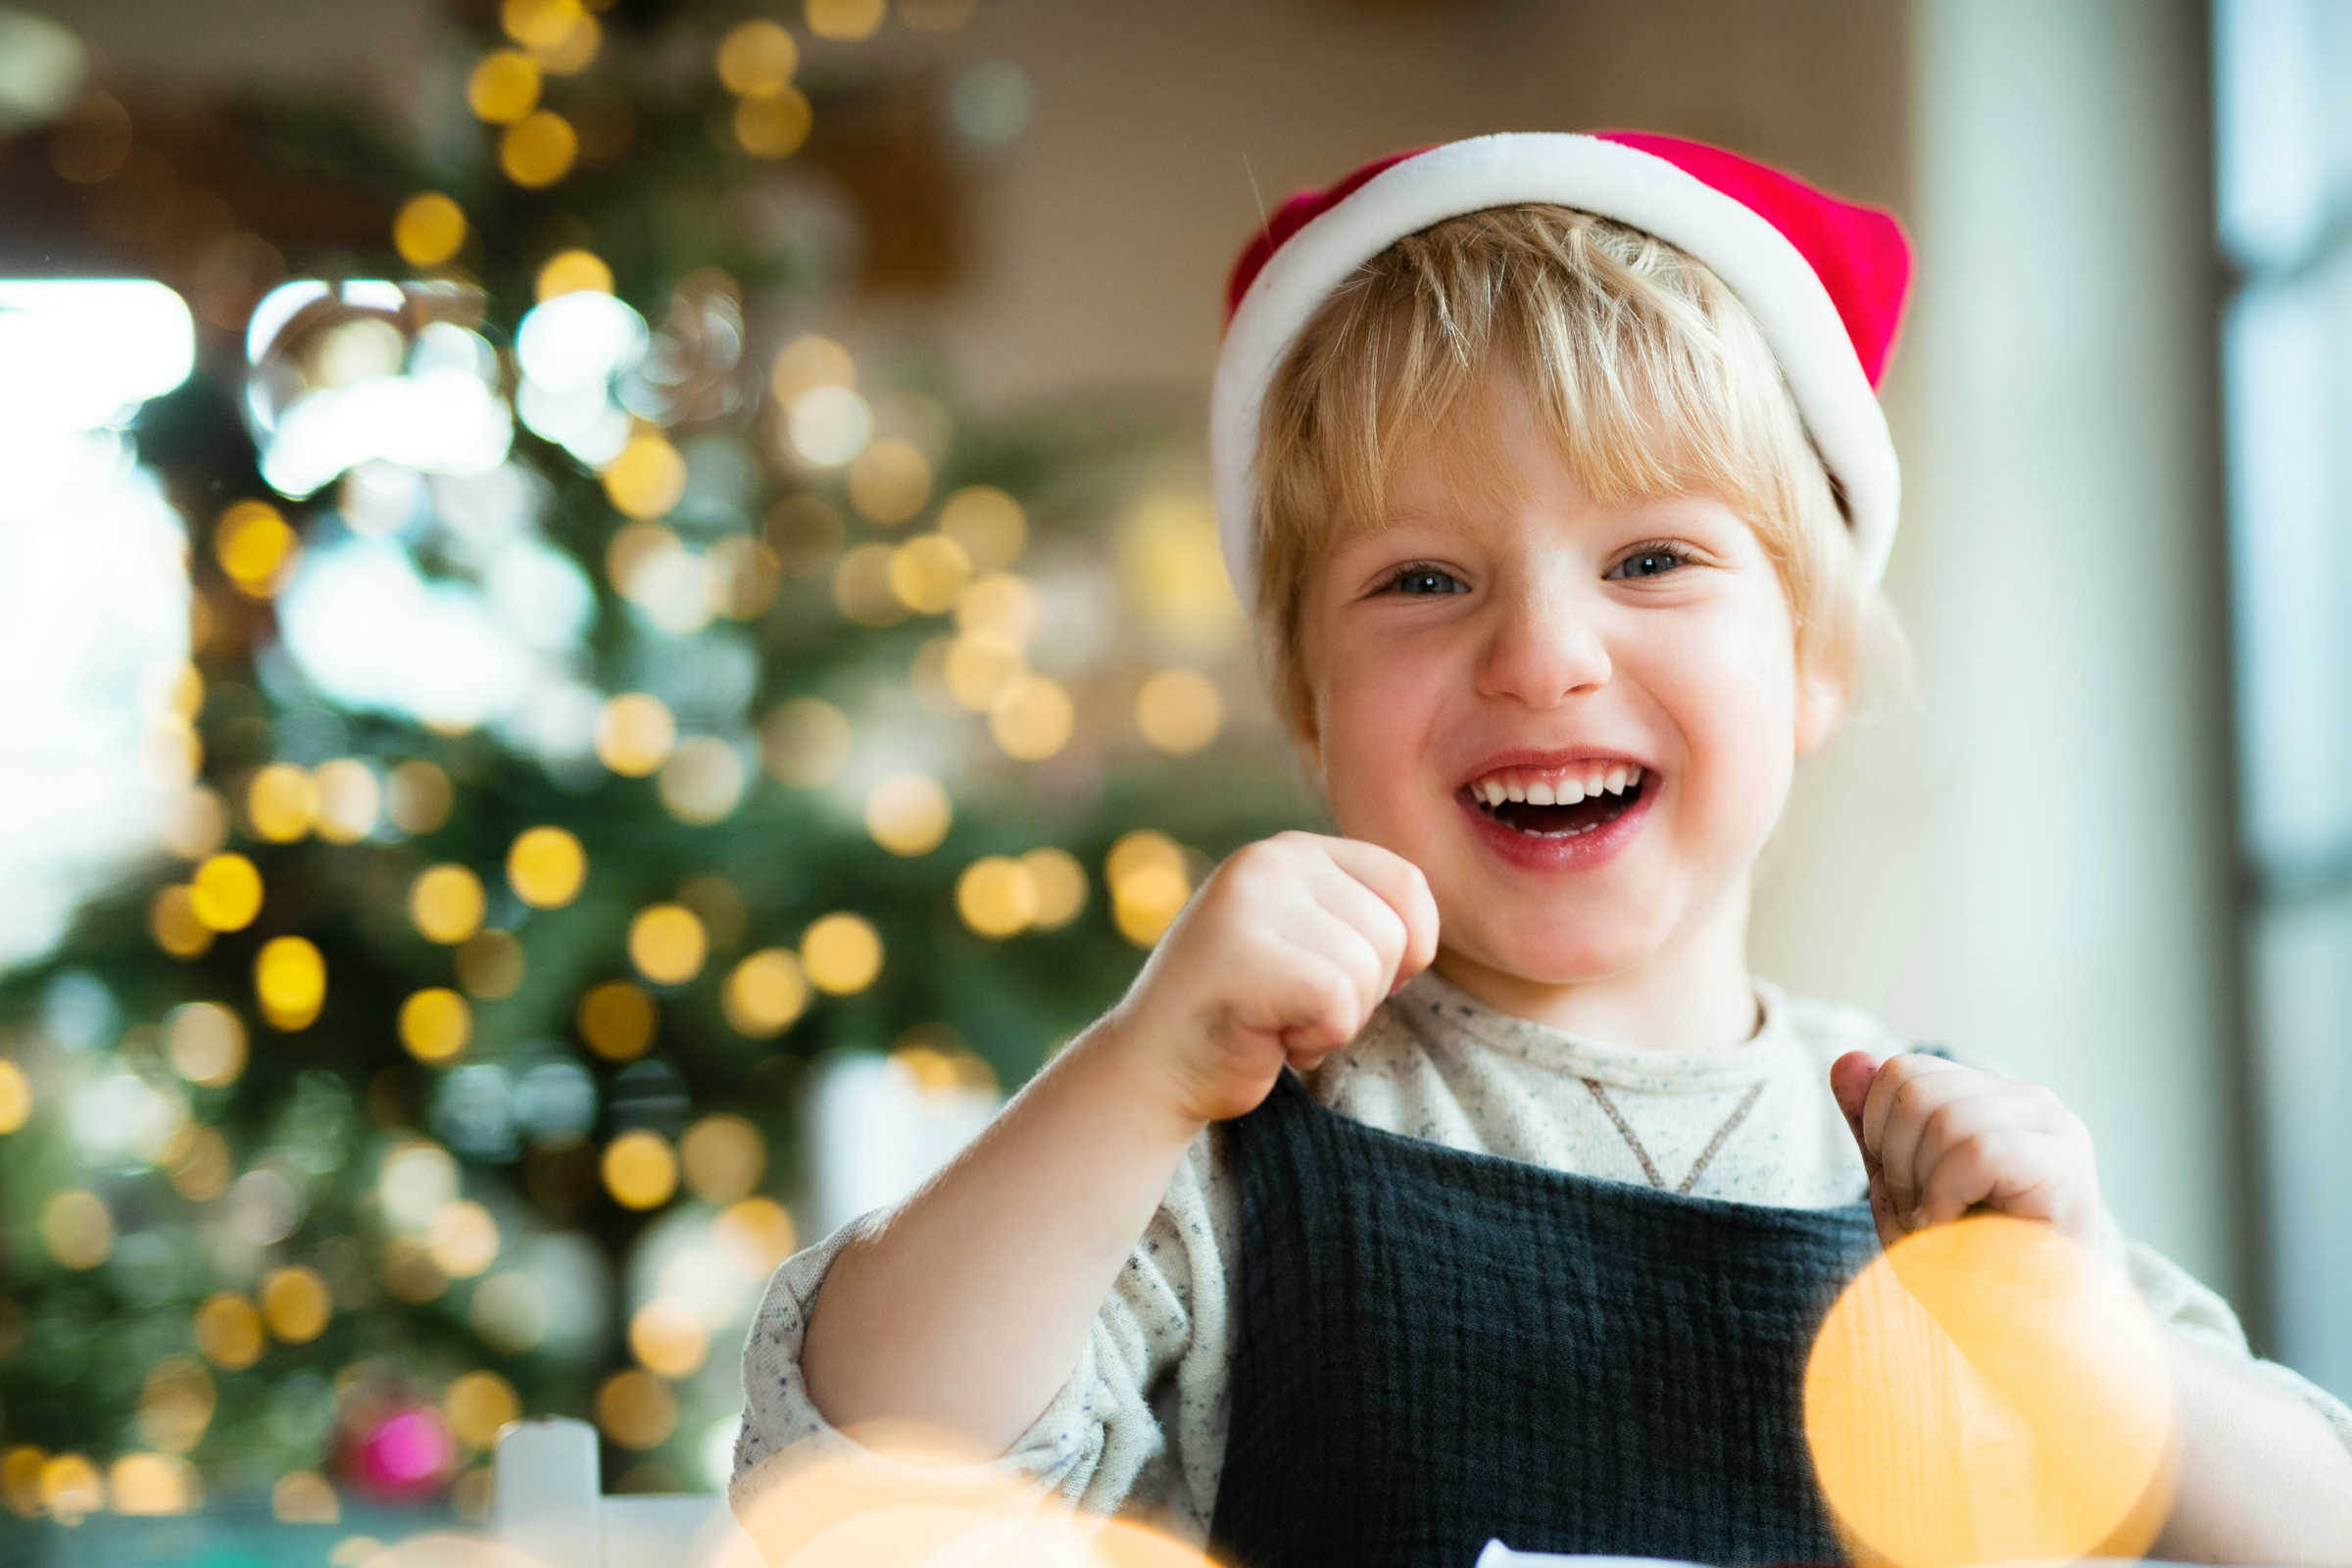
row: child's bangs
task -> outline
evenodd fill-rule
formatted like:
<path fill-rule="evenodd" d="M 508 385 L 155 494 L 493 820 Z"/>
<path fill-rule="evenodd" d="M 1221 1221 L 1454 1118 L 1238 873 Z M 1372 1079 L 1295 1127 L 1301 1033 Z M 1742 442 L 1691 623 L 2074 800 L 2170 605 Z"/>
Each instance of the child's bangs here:
<path fill-rule="evenodd" d="M 1710 319 L 1700 306 L 1640 274 L 1582 223 L 1563 235 L 1559 226 L 1582 216 L 1553 208 L 1548 221 L 1517 212 L 1481 213 L 1409 237 L 1348 280 L 1309 327 L 1269 398 L 1261 458 L 1261 517 L 1300 529 L 1307 560 L 1388 525 L 1400 468 L 1425 457 L 1456 512 L 1503 509 L 1524 499 L 1503 449 L 1487 369 L 1514 379 L 1562 464 L 1598 505 L 1612 507 L 1705 489 L 1752 519 L 1774 514 L 1776 498 L 1755 492 L 1755 476 L 1780 468 L 1769 410 L 1757 407 L 1752 376 L 1740 374 L 1740 325 Z M 1633 230 L 1618 230 L 1639 245 L 1658 243 Z M 1777 376 L 1761 340 L 1751 348 Z"/>

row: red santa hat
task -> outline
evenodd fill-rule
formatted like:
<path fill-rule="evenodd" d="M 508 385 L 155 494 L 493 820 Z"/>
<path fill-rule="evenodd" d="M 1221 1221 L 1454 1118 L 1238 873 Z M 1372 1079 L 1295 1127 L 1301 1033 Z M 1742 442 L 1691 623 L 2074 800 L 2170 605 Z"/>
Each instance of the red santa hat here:
<path fill-rule="evenodd" d="M 1463 213 L 1517 203 L 1554 203 L 1618 220 L 1672 243 L 1709 266 L 1749 308 L 1780 360 L 1805 425 L 1840 487 L 1869 582 L 1883 576 L 1899 511 L 1900 469 L 1876 389 L 1898 330 L 1912 271 L 1909 240 L 1891 213 L 1839 199 L 1768 166 L 1702 142 L 1644 131 L 1494 133 L 1386 157 L 1360 167 L 1333 185 L 1292 194 L 1243 252 L 1228 280 L 1225 329 L 1212 389 L 1210 451 L 1213 488 L 1227 568 L 1243 604 L 1252 603 L 1255 560 L 1254 461 L 1263 395 L 1299 330 L 1340 281 L 1397 239 Z"/>

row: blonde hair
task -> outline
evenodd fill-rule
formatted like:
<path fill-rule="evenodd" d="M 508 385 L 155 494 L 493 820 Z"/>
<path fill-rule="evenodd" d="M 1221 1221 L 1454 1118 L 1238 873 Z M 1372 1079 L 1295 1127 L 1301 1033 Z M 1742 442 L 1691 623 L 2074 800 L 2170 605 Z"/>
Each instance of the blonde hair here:
<path fill-rule="evenodd" d="M 1385 503 L 1400 457 L 1422 440 L 1464 496 L 1502 502 L 1505 474 L 1477 392 L 1491 363 L 1514 371 L 1572 474 L 1598 505 L 1613 506 L 1703 489 L 1719 496 L 1749 524 L 1774 565 L 1792 613 L 1797 671 L 1827 677 L 1843 696 L 1846 722 L 1868 714 L 1867 676 L 1910 690 L 1912 653 L 1889 601 L 1864 577 L 1838 491 L 1805 429 L 1776 357 L 1748 310 L 1714 271 L 1674 245 L 1616 220 L 1552 204 L 1522 204 L 1466 214 L 1400 239 L 1349 275 L 1306 322 L 1267 387 L 1255 453 L 1258 564 L 1253 611 L 1261 671 L 1292 740 L 1303 749 L 1313 731 L 1313 700 L 1298 645 L 1302 600 L 1319 563 L 1348 538 L 1385 528 Z"/>

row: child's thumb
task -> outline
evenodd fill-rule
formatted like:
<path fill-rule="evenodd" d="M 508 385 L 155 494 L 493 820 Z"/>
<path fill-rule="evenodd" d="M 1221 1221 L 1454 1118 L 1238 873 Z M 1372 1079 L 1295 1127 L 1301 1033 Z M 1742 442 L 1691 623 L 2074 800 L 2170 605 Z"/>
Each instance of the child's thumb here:
<path fill-rule="evenodd" d="M 1859 1147 L 1863 1138 L 1861 1117 L 1867 1096 L 1881 1063 L 1869 1052 L 1855 1051 L 1843 1054 L 1832 1062 L 1830 1069 L 1830 1087 Z"/>

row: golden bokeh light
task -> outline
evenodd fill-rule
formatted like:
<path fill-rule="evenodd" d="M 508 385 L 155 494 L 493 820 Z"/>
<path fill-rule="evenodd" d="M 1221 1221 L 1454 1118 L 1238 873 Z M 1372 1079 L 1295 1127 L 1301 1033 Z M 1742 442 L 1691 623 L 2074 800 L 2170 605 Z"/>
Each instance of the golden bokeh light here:
<path fill-rule="evenodd" d="M 904 522 L 920 512 L 928 499 L 932 482 L 931 465 L 918 448 L 903 438 L 886 438 L 873 441 L 852 462 L 847 479 L 852 502 L 868 519 L 887 526 Z M 957 555 L 969 565 L 957 545 Z"/>
<path fill-rule="evenodd" d="M 633 982 L 614 979 L 601 984 L 586 993 L 577 1008 L 576 1025 L 584 1041 L 600 1055 L 612 1060 L 627 1060 L 642 1054 L 654 1040 L 658 1022 L 657 1007 L 651 996 Z"/>
<path fill-rule="evenodd" d="M 14 1061 L 0 1058 L 0 1135 L 12 1133 L 22 1128 L 29 1115 L 32 1103 L 31 1085 L 22 1070 Z"/>
<path fill-rule="evenodd" d="M 878 29 L 885 16 L 885 0 L 805 0 L 807 23 L 812 34 L 825 38 L 854 41 L 868 38 Z"/>
<path fill-rule="evenodd" d="M 692 1376 L 703 1364 L 709 1351 L 709 1334 L 697 1315 L 684 1306 L 663 1298 L 655 1298 L 630 1316 L 627 1337 L 631 1352 L 645 1369 L 664 1379 L 679 1380 Z"/>
<path fill-rule="evenodd" d="M 194 863 L 221 851 L 229 829 L 227 806 L 219 792 L 202 784 L 193 784 L 174 795 L 160 829 L 164 846 L 177 858 Z"/>
<path fill-rule="evenodd" d="M 164 1053 L 179 1076 L 202 1087 L 223 1087 L 238 1079 L 248 1060 L 248 1034 L 242 1019 L 229 1008 L 215 1002 L 201 1001 L 179 1004 L 167 1012 L 161 1024 Z"/>
<path fill-rule="evenodd" d="M 729 1111 L 705 1116 L 690 1128 L 680 1143 L 680 1159 L 687 1185 L 700 1198 L 718 1204 L 731 1203 L 750 1195 L 757 1187 L 765 1169 L 766 1148 L 758 1128 L 747 1118 Z"/>
<path fill-rule="evenodd" d="M 805 462 L 824 468 L 852 462 L 873 434 L 874 418 L 872 408 L 860 394 L 846 385 L 817 385 L 794 400 L 786 412 L 784 431 L 793 453 Z"/>
<path fill-rule="evenodd" d="M 542 266 L 536 277 L 535 298 L 542 302 L 565 294 L 576 292 L 612 293 L 614 279 L 610 268 L 598 255 L 585 249 L 571 248 L 557 253 Z"/>
<path fill-rule="evenodd" d="M 632 1368 L 614 1374 L 599 1387 L 594 1403 L 597 1423 L 609 1438 L 625 1447 L 642 1450 L 658 1446 L 675 1428 L 677 1416 L 676 1399 L 665 1384 L 645 1371 Z"/>
<path fill-rule="evenodd" d="M 891 553 L 890 587 L 901 603 L 918 613 L 938 614 L 952 610 L 969 577 L 969 564 L 960 547 L 942 534 L 926 533 L 912 538 Z"/>
<path fill-rule="evenodd" d="M 499 1254 L 500 1239 L 495 1219 L 486 1205 L 472 1200 L 460 1200 L 443 1205 L 431 1218 L 423 1242 L 435 1266 L 453 1279 L 473 1278 L 487 1271 Z"/>
<path fill-rule="evenodd" d="M 787 406 L 797 403 L 802 396 L 819 386 L 853 387 L 856 383 L 856 364 L 845 345 L 822 334 L 807 333 L 794 338 L 777 355 L 770 371 L 770 388 L 777 402 Z"/>
<path fill-rule="evenodd" d="M 699 973 L 708 956 L 708 937 L 700 918 L 682 905 L 667 902 L 643 908 L 632 919 L 625 944 L 632 963 L 646 979 L 657 984 L 676 985 L 686 983 Z"/>
<path fill-rule="evenodd" d="M 909 1421 L 883 1421 L 864 1427 L 858 1446 L 777 1460 L 745 1489 L 738 1510 L 743 1530 L 763 1559 L 804 1568 L 848 1568 L 851 1564 L 1048 1563 L 1108 1568 L 1214 1568 L 1200 1551 L 1142 1523 L 1102 1516 L 1065 1503 L 1038 1482 L 990 1463 L 993 1455 L 966 1437 Z"/>
<path fill-rule="evenodd" d="M 386 795 L 386 815 L 407 834 L 426 834 L 437 830 L 448 818 L 455 805 L 455 791 L 446 773 L 436 764 L 419 759 L 400 763 L 391 770 Z"/>
<path fill-rule="evenodd" d="M 197 915 L 191 887 L 187 884 L 168 884 L 158 889 L 149 904 L 148 922 L 150 934 L 162 950 L 175 957 L 190 958 L 201 956 L 212 944 L 216 932 Z"/>
<path fill-rule="evenodd" d="M 550 110 L 535 110 L 506 129 L 500 143 L 500 167 L 512 181 L 527 188 L 543 188 L 559 181 L 571 170 L 578 151 L 577 135 L 569 122 Z"/>
<path fill-rule="evenodd" d="M 519 1395 L 506 1379 L 489 1370 L 472 1370 L 453 1380 L 442 1396 L 441 1407 L 457 1440 L 471 1448 L 485 1450 L 494 1447 L 501 1427 L 521 1417 Z"/>
<path fill-rule="evenodd" d="M 201 1361 L 183 1354 L 172 1354 L 157 1362 L 144 1377 L 136 1420 L 141 1439 L 153 1447 L 172 1453 L 185 1453 L 196 1446 L 214 1418 L 218 1401 L 217 1389 L 210 1372 Z"/>
<path fill-rule="evenodd" d="M 254 598 L 268 598 L 279 589 L 298 552 L 298 536 L 276 508 L 264 501 L 248 499 L 231 503 L 218 517 L 214 531 L 215 556 L 222 570 L 242 593 Z"/>
<path fill-rule="evenodd" d="M 260 1313 L 246 1298 L 234 1292 L 221 1292 L 209 1297 L 195 1311 L 194 1335 L 199 1350 L 216 1365 L 227 1371 L 241 1371 L 258 1362 L 267 1347 Z"/>
<path fill-rule="evenodd" d="M 305 938 L 284 935 L 266 944 L 256 956 L 254 971 L 256 993 L 265 1020 L 277 1030 L 291 1032 L 306 1028 L 315 1020 L 323 1004 L 327 979 L 324 959 L 318 949 Z"/>
<path fill-rule="evenodd" d="M 775 601 L 783 572 L 781 557 L 766 543 L 742 536 L 730 536 L 713 543 L 708 558 L 713 574 L 713 608 L 733 620 L 753 620 L 764 613 Z"/>
<path fill-rule="evenodd" d="M 486 892 L 480 879 L 469 867 L 452 862 L 431 866 L 416 876 L 410 889 L 409 909 L 416 928 L 430 942 L 452 946 L 465 941 L 480 929 L 486 910 Z"/>
<path fill-rule="evenodd" d="M 205 925 L 218 932 L 242 930 L 257 917 L 263 903 L 263 882 L 253 862 L 241 854 L 227 853 L 210 858 L 197 868 L 190 882 L 190 908 Z"/>
<path fill-rule="evenodd" d="M 374 830 L 382 806 L 382 792 L 374 770 L 366 762 L 352 759 L 335 759 L 319 764 L 311 775 L 317 803 L 316 830 L 320 839 L 335 844 L 358 843 Z"/>
<path fill-rule="evenodd" d="M 882 776 L 868 791 L 864 805 L 864 821 L 874 841 L 893 854 L 909 858 L 929 853 L 944 841 L 952 822 L 953 808 L 946 791 L 935 779 L 919 771 L 904 770 Z"/>
<path fill-rule="evenodd" d="M 776 705 L 761 721 L 760 739 L 762 766 L 777 781 L 806 790 L 820 787 L 838 778 L 853 753 L 853 729 L 841 708 L 819 697 L 800 697 Z"/>
<path fill-rule="evenodd" d="M 675 749 L 660 769 L 657 787 L 664 808 L 681 821 L 703 826 L 722 820 L 740 805 L 748 781 L 745 764 L 733 746 L 716 737 L 703 736 L 686 740 Z"/>
<path fill-rule="evenodd" d="M 492 124 L 513 124 L 536 108 L 541 90 L 540 66 L 527 52 L 503 48 L 486 55 L 476 64 L 468 77 L 466 92 L 468 107 L 477 118 Z"/>
<path fill-rule="evenodd" d="M 502 28 L 513 41 L 527 48 L 548 48 L 560 44 L 584 14 L 579 0 L 501 0 L 500 19 Z"/>
<path fill-rule="evenodd" d="M 514 994 L 521 984 L 525 973 L 524 952 L 520 942 L 511 931 L 487 927 L 459 946 L 452 957 L 461 988 L 478 1000 L 501 1000 Z"/>
<path fill-rule="evenodd" d="M 1187 755 L 1198 751 L 1214 739 L 1223 721 L 1222 697 L 1212 678 L 1198 670 L 1179 667 L 1160 670 L 1148 678 L 1138 693 L 1136 708 L 1137 724 L 1145 739 L 1157 750 L 1173 755 Z"/>
<path fill-rule="evenodd" d="M 928 1094 L 951 1094 L 968 1090 L 996 1093 L 998 1085 L 994 1071 L 985 1060 L 969 1050 L 950 1027 L 934 1024 L 918 1024 L 906 1031 L 890 1054 L 893 1067 L 906 1074 L 921 1092 Z"/>
<path fill-rule="evenodd" d="M 416 1059 L 432 1066 L 446 1063 L 460 1054 L 470 1041 L 471 1015 L 467 1003 L 453 989 L 435 987 L 418 990 L 404 1001 L 397 1014 L 397 1030 L 403 1045 Z"/>
<path fill-rule="evenodd" d="M 646 693 L 622 693 L 606 701 L 596 726 L 595 744 L 598 756 L 609 769 L 623 776 L 642 777 L 653 773 L 668 755 L 675 741 L 675 722 L 666 705 Z"/>
<path fill-rule="evenodd" d="M 95 1268 L 112 1254 L 116 1234 L 111 1210 L 97 1195 L 83 1189 L 70 1189 L 52 1194 L 40 1208 L 39 1229 L 44 1247 L 55 1260 L 70 1269 L 84 1270 Z"/>
<path fill-rule="evenodd" d="M 601 475 L 605 491 L 614 508 L 634 519 L 649 520 L 666 514 L 683 496 L 687 476 L 684 459 L 675 446 L 657 429 L 644 428 L 630 438 Z"/>
<path fill-rule="evenodd" d="M 323 1333 L 332 1316 L 333 1298 L 323 1276 L 306 1265 L 290 1265 L 277 1268 L 267 1274 L 260 1289 L 260 1308 L 263 1320 L 271 1337 L 284 1344 L 310 1343 Z"/>
<path fill-rule="evenodd" d="M 85 185 L 102 183 L 122 170 L 130 158 L 133 139 L 132 122 L 124 105 L 111 93 L 91 92 L 56 123 L 49 136 L 49 161 L 53 172 L 66 180 Z"/>
<path fill-rule="evenodd" d="M 883 950 L 879 935 L 870 921 L 853 912 L 837 911 L 821 916 L 805 931 L 800 949 L 801 965 L 808 981 L 819 990 L 835 996 L 853 995 L 873 983 L 882 965 Z"/>
<path fill-rule="evenodd" d="M 966 925 L 981 936 L 1002 939 L 1025 929 L 1037 914 L 1040 899 L 1030 868 L 1023 860 L 994 854 L 971 862 L 959 876 L 954 893 L 957 908 Z"/>
<path fill-rule="evenodd" d="M 646 603 L 656 585 L 656 567 L 666 557 L 684 552 L 682 543 L 672 530 L 653 521 L 632 521 L 615 530 L 605 551 L 606 573 L 619 593 L 635 602 Z"/>
<path fill-rule="evenodd" d="M 1068 742 L 1075 728 L 1074 704 L 1066 687 L 1052 677 L 1030 671 L 1007 681 L 991 702 L 987 716 L 992 736 L 1008 757 L 1023 760 L 1038 760 L 1056 755 Z"/>
<path fill-rule="evenodd" d="M 225 1140 L 214 1128 L 193 1122 L 184 1124 L 167 1155 L 165 1170 L 172 1189 L 194 1203 L 209 1201 L 225 1190 L 234 1167 Z"/>
<path fill-rule="evenodd" d="M 339 1500 L 330 1483 L 316 1471 L 298 1470 L 283 1475 L 271 1486 L 271 1514 L 279 1523 L 331 1525 L 340 1522 Z"/>
<path fill-rule="evenodd" d="M 467 225 L 464 212 L 454 200 L 442 192 L 427 191 L 410 197 L 396 213 L 393 228 L 394 248 L 410 266 L 421 269 L 439 267 L 455 256 L 466 237 Z"/>
<path fill-rule="evenodd" d="M 38 1518 L 43 1510 L 38 1484 L 42 1468 L 48 1456 L 46 1451 L 36 1446 L 18 1444 L 0 1453 L 0 1500 L 21 1517 Z"/>
<path fill-rule="evenodd" d="M 727 1205 L 712 1222 L 712 1239 L 743 1267 L 743 1272 L 754 1278 L 764 1278 L 799 1248 L 797 1229 L 785 1207 L 770 1198 L 755 1196 Z"/>
<path fill-rule="evenodd" d="M 1035 634 L 1039 612 L 1036 593 L 1029 583 L 1017 574 L 999 570 L 974 579 L 963 589 L 955 606 L 955 621 L 959 631 L 971 636 L 987 636 L 1021 647 Z M 970 561 L 969 549 L 959 539 L 958 544 Z"/>
<path fill-rule="evenodd" d="M 954 702 L 974 712 L 987 712 L 1001 693 L 1028 671 L 1025 657 L 1018 645 L 985 632 L 952 637 L 945 652 L 940 674 Z"/>
<path fill-rule="evenodd" d="M 574 19 L 568 29 L 552 43 L 531 45 L 531 56 L 547 74 L 562 76 L 575 75 L 593 64 L 601 51 L 602 27 L 594 16 L 583 12 Z"/>
<path fill-rule="evenodd" d="M 1190 897 L 1191 889 L 1181 848 L 1165 835 L 1151 829 L 1137 829 L 1121 836 L 1106 853 L 1104 876 L 1112 898 L 1114 924 L 1129 941 L 1145 948 L 1153 945 Z"/>
<path fill-rule="evenodd" d="M 513 841 L 507 858 L 507 874 L 512 889 L 524 903 L 538 908 L 556 908 L 571 903 L 583 887 L 587 866 L 584 849 L 576 835 L 561 826 L 543 825 L 525 830 Z"/>
<path fill-rule="evenodd" d="M 1026 852 L 1020 858 L 1028 868 L 1037 893 L 1037 909 L 1032 922 L 1036 929 L 1051 930 L 1066 926 L 1084 909 L 1088 896 L 1088 883 L 1083 865 L 1070 853 L 1055 846 L 1043 846 Z"/>
<path fill-rule="evenodd" d="M 62 1522 L 73 1524 L 105 1506 L 104 1478 L 87 1456 L 79 1453 L 62 1453 L 46 1459 L 40 1468 L 38 1485 L 40 1507 Z"/>
<path fill-rule="evenodd" d="M 1804 1428 L 1815 1471 L 1854 1560 L 1886 1568 L 1959 1568 L 1959 1564 L 2142 1556 L 2172 1509 L 2172 1377 L 2164 1335 L 2126 1278 L 2050 1225 L 1988 1211 L 1908 1234 L 1863 1268 L 1832 1307 L 1810 1349 L 1804 1383 Z"/>
<path fill-rule="evenodd" d="M 956 540 L 964 550 L 976 573 L 991 573 L 1004 568 L 1018 556 L 1025 543 L 1027 525 L 1024 511 L 1010 494 L 995 486 L 973 485 L 956 490 L 942 508 L 937 522 L 938 531 Z"/>
<path fill-rule="evenodd" d="M 398 1299 L 419 1305 L 437 1299 L 447 1291 L 449 1280 L 420 1240 L 413 1237 L 394 1237 L 385 1241 L 380 1261 L 380 1270 L 385 1289 Z"/>
<path fill-rule="evenodd" d="M 310 832 L 318 814 L 319 803 L 316 783 L 307 769 L 278 761 L 257 769 L 246 786 L 245 808 L 247 821 L 256 836 L 270 843 L 296 843 Z"/>
<path fill-rule="evenodd" d="M 1245 616 L 1224 567 L 1214 510 L 1206 496 L 1190 493 L 1158 493 L 1145 496 L 1115 537 L 1114 550 L 1124 598 L 1148 628 L 1206 653 L 1223 649 L 1243 626 Z"/>
<path fill-rule="evenodd" d="M 119 1455 L 108 1468 L 107 1490 L 113 1511 L 122 1515 L 167 1516 L 191 1512 L 201 1494 L 192 1465 L 176 1456 L 136 1451 Z"/>
<path fill-rule="evenodd" d="M 716 74 L 727 90 L 740 96 L 759 96 L 775 92 L 788 85 L 798 66 L 799 48 L 787 30 L 772 21 L 758 19 L 738 24 L 722 37 L 715 56 Z"/>
<path fill-rule="evenodd" d="M 790 156 L 804 144 L 813 123 L 812 105 L 799 89 L 788 84 L 764 95 L 743 98 L 736 104 L 732 125 L 738 142 L 747 153 L 762 159 L 779 160 Z"/>
<path fill-rule="evenodd" d="M 888 583 L 898 550 L 877 540 L 842 552 L 842 561 L 833 570 L 833 602 L 842 614 L 861 625 L 895 625 L 905 619 L 908 609 Z"/>
<path fill-rule="evenodd" d="M 767 1039 L 783 1032 L 802 1016 L 808 999 L 808 986 L 798 956 L 786 948 L 768 948 L 749 955 L 733 967 L 721 992 L 722 1010 L 731 1028 L 751 1039 Z"/>
<path fill-rule="evenodd" d="M 621 1134 L 606 1147 L 599 1166 L 605 1187 L 617 1202 L 632 1209 L 653 1209 L 668 1201 L 676 1191 L 678 1178 L 677 1158 L 668 1142 L 653 1131 L 639 1129 Z"/>

